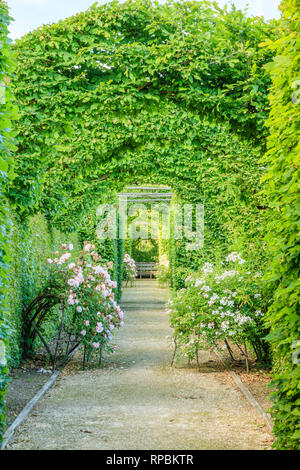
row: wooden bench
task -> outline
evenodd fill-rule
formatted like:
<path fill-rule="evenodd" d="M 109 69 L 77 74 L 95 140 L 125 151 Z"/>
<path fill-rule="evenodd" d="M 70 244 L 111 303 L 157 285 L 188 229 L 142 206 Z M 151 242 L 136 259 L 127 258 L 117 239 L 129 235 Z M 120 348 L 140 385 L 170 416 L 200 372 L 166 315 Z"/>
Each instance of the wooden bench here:
<path fill-rule="evenodd" d="M 136 262 L 136 265 L 138 276 L 141 280 L 142 277 L 150 277 L 151 279 L 155 276 L 157 275 L 158 267 L 157 263 L 153 262 Z"/>

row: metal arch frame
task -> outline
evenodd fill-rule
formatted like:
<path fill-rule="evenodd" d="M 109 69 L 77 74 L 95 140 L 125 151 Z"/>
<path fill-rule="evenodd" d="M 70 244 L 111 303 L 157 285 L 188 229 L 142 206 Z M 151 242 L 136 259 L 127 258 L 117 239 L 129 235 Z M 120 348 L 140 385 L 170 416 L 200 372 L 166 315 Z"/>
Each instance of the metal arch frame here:
<path fill-rule="evenodd" d="M 30 304 L 24 313 L 24 317 L 26 320 L 23 337 L 23 353 L 26 358 L 30 351 L 30 345 L 32 345 L 37 335 L 39 337 L 47 352 L 50 358 L 53 370 L 55 370 L 63 364 L 80 343 L 79 339 L 75 336 L 74 340 L 71 339 L 71 333 L 68 334 L 68 339 L 61 338 L 64 332 L 65 314 L 65 305 L 63 300 L 54 294 L 52 294 L 45 290 L 40 293 Z M 41 325 L 52 308 L 60 303 L 60 309 L 62 313 L 60 327 L 55 342 L 54 354 L 51 350 L 50 346 L 40 331 L 40 325 Z M 59 343 L 66 343 L 66 351 L 62 360 L 57 364 L 58 356 Z M 70 344 L 72 345 L 70 349 Z"/>

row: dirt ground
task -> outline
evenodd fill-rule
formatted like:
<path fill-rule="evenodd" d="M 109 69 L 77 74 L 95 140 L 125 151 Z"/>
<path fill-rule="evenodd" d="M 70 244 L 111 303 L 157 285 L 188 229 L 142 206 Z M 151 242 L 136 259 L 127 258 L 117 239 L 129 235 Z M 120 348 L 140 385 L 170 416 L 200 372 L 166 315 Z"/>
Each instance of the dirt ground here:
<path fill-rule="evenodd" d="M 123 298 L 123 305 L 126 312 L 126 326 L 116 334 L 115 339 L 118 348 L 116 353 L 106 358 L 101 369 L 94 367 L 82 372 L 80 353 L 76 356 L 64 371 L 55 385 L 38 404 L 34 411 L 16 434 L 8 449 L 88 449 L 107 450 L 153 449 L 157 450 L 236 449 L 267 449 L 272 440 L 262 418 L 246 400 L 241 393 L 223 379 L 225 372 L 217 369 L 215 357 L 206 351 L 201 353 L 201 370 L 182 364 L 174 368 L 170 367 L 172 352 L 169 347 L 167 336 L 171 334 L 164 306 L 169 290 L 158 288 L 156 281 L 144 280 L 137 282 L 137 287 L 126 289 Z"/>
<path fill-rule="evenodd" d="M 263 368 L 255 362 L 254 356 L 248 350 L 249 356 L 249 362 L 250 370 L 248 374 L 246 371 L 245 360 L 233 343 L 230 348 L 234 351 L 234 356 L 240 360 L 240 364 L 233 363 L 230 359 L 230 357 L 226 350 L 222 351 L 221 355 L 232 371 L 233 371 L 238 375 L 240 379 L 247 387 L 265 412 L 270 414 L 270 410 L 273 404 L 270 397 L 272 390 L 270 384 L 272 380 L 272 376 L 266 367 Z M 217 375 L 222 379 L 224 383 L 229 383 L 238 390 L 239 390 L 230 374 L 226 373 L 226 369 L 222 366 L 219 368 L 225 372 Z M 216 354 L 215 356 L 216 360 L 215 367 L 218 362 L 220 367 L 220 361 Z"/>

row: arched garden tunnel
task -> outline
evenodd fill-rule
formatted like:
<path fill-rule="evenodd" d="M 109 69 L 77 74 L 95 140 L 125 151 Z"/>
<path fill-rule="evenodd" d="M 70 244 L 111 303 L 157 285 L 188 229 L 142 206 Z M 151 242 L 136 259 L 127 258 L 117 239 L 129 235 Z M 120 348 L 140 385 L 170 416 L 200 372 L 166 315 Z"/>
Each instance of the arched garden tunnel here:
<path fill-rule="evenodd" d="M 7 321 L 12 327 L 10 344 L 11 362 L 17 364 L 22 356 L 23 335 L 29 307 L 40 292 L 54 285 L 42 258 L 47 254 L 51 270 L 69 259 L 53 258 L 51 253 L 85 245 L 77 264 L 70 263 L 77 275 L 70 280 L 68 300 L 73 309 L 75 302 L 72 296 L 80 283 L 84 256 L 90 256 L 105 266 L 105 273 L 95 267 L 104 278 L 107 288 L 96 286 L 104 295 L 117 295 L 110 303 L 118 325 L 123 323 L 119 307 L 113 302 L 121 300 L 125 253 L 141 262 L 160 262 L 161 256 L 170 264 L 168 274 L 162 272 L 173 290 L 174 300 L 169 312 L 176 345 L 190 360 L 203 347 L 218 345 L 223 339 L 233 359 L 228 339 L 236 342 L 247 359 L 247 346 L 258 361 L 265 361 L 269 353 L 265 342 L 266 326 L 262 319 L 270 303 L 260 273 L 269 262 L 264 242 L 267 201 L 259 183 L 266 170 L 261 161 L 266 146 L 268 107 L 267 95 L 271 79 L 265 66 L 272 59 L 273 49 L 261 46 L 274 38 L 274 26 L 260 18 L 250 18 L 234 8 L 230 11 L 205 1 L 155 3 L 140 0 L 91 6 L 87 11 L 53 25 L 47 25 L 26 35 L 13 46 L 18 61 L 10 85 L 15 98 L 9 97 L 9 115 L 14 120 L 13 98 L 19 107 L 19 118 L 15 127 L 16 147 L 9 141 L 9 152 L 14 151 L 13 170 L 5 186 L 5 199 L 11 215 L 10 231 L 8 236 L 10 255 L 14 262 L 10 268 L 8 282 L 19 291 L 7 301 Z M 130 240 L 119 236 L 119 225 L 114 239 L 104 240 L 97 238 L 98 219 L 97 210 L 102 203 L 118 207 L 118 194 L 129 188 L 152 186 L 171 188 L 175 205 L 201 206 L 204 210 L 204 244 L 201 249 L 187 250 L 187 240 L 172 236 L 167 240 Z M 97 324 L 97 334 L 105 334 L 107 309 Z M 77 333 L 87 338 L 87 329 L 78 320 Z M 98 349 L 101 342 L 95 339 L 92 344 Z M 219 302 L 218 309 L 212 307 Z"/>
<path fill-rule="evenodd" d="M 64 232 L 78 232 L 82 241 L 95 239 L 97 223 L 96 208 L 102 203 L 117 203 L 117 194 L 129 185 L 154 183 L 171 187 L 179 204 L 203 204 L 205 213 L 204 248 L 188 251 L 184 240 L 175 242 L 170 259 L 172 269 L 171 286 L 182 287 L 190 269 L 197 271 L 205 261 L 219 259 L 231 250 L 237 250 L 246 237 L 259 252 L 261 236 L 258 222 L 263 204 L 258 191 L 259 179 L 263 171 L 260 165 L 263 114 L 266 100 L 264 91 L 267 81 L 256 65 L 267 60 L 268 53 L 259 47 L 259 42 L 272 33 L 261 19 L 249 20 L 236 10 L 220 15 L 218 9 L 205 3 L 165 4 L 148 9 L 147 2 L 129 2 L 121 5 L 112 3 L 99 7 L 93 6 L 86 12 L 54 25 L 47 26 L 24 37 L 15 47 L 19 54 L 15 92 L 17 98 L 22 104 L 20 125 L 18 129 L 19 149 L 16 159 L 15 179 L 9 195 L 23 220 L 41 207 L 50 226 Z M 124 244 L 118 236 L 114 242 L 96 243 L 103 260 L 115 259 L 114 277 L 118 282 L 117 299 L 121 298 Z M 213 37 L 210 32 L 213 23 L 215 33 Z"/>
<path fill-rule="evenodd" d="M 202 3 L 152 6 L 150 10 L 143 4 L 129 2 L 121 5 L 109 4 L 99 7 L 93 7 L 86 12 L 30 34 L 15 45 L 19 55 L 15 92 L 22 105 L 19 133 L 20 151 L 16 159 L 18 170 L 14 184 L 19 193 L 11 191 L 11 197 L 17 205 L 22 198 L 22 211 L 32 212 L 38 201 L 49 214 L 50 218 L 62 216 L 71 220 L 94 201 L 113 190 L 117 190 L 138 176 L 152 175 L 156 179 L 171 185 L 181 195 L 190 200 L 204 199 L 211 205 L 222 206 L 222 201 L 229 205 L 237 198 L 248 207 L 259 175 L 260 133 L 265 103 L 262 77 L 254 64 L 267 60 L 266 52 L 257 46 L 265 35 L 271 34 L 260 19 L 250 21 L 237 11 L 221 15 L 214 8 Z M 216 26 L 213 38 L 209 33 L 212 23 Z M 230 60 L 226 57 L 233 47 L 234 51 Z M 26 185 L 34 179 L 38 182 L 34 185 Z"/>

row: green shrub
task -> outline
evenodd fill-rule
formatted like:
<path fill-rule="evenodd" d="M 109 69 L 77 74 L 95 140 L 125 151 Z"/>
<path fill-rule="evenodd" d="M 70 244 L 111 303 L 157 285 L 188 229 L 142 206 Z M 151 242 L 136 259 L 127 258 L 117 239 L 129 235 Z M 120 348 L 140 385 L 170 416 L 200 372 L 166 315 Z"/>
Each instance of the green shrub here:
<path fill-rule="evenodd" d="M 185 286 L 185 280 L 191 273 L 191 269 L 190 269 L 186 267 L 178 267 L 176 268 L 175 268 L 172 274 L 173 285 L 171 286 L 176 290 L 183 289 Z"/>

